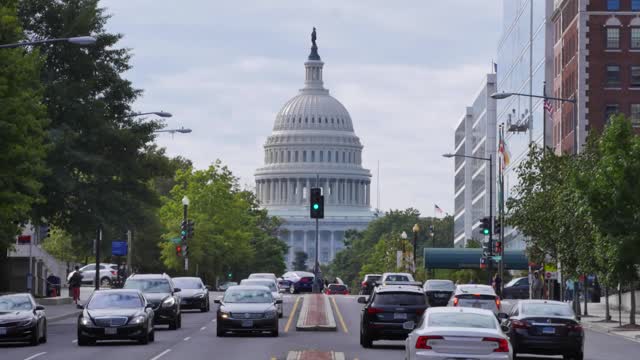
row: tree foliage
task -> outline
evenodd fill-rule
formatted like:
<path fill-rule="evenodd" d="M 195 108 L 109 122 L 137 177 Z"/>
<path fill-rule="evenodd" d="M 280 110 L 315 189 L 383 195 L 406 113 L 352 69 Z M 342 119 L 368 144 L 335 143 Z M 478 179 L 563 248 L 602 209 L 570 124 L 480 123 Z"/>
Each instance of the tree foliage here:
<path fill-rule="evenodd" d="M 308 269 L 306 263 L 308 259 L 308 256 L 306 252 L 300 251 L 298 251 L 294 253 L 294 259 L 292 264 L 293 270 L 298 271 L 307 271 Z"/>

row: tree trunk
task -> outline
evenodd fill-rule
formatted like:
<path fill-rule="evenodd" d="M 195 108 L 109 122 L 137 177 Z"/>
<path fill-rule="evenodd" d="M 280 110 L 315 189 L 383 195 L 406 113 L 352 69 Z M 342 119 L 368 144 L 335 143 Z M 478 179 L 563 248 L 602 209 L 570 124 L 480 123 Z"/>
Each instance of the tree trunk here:
<path fill-rule="evenodd" d="M 635 314 L 636 316 L 636 306 L 635 291 L 636 287 L 634 282 L 631 283 L 630 292 L 630 318 L 629 322 L 632 326 L 636 324 Z"/>
<path fill-rule="evenodd" d="M 609 291 L 608 286 L 605 286 L 604 290 L 605 298 L 605 319 L 606 321 L 610 321 L 611 319 L 610 311 L 609 296 Z"/>
<path fill-rule="evenodd" d="M 587 307 L 588 299 L 588 277 L 585 273 L 583 282 L 584 284 L 584 315 L 585 317 L 588 316 L 588 311 Z"/>

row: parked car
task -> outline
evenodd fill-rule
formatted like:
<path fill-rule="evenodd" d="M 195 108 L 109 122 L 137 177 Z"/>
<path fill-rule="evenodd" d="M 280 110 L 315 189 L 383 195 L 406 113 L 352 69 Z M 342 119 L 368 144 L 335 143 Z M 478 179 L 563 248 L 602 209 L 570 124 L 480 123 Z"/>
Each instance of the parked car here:
<path fill-rule="evenodd" d="M 168 324 L 170 330 L 175 330 L 181 327 L 181 300 L 178 294 L 181 290 L 174 285 L 172 279 L 166 274 L 134 274 L 127 279 L 124 285 L 124 289 L 136 289 L 142 292 L 147 301 L 152 304 L 154 315 L 154 324 Z"/>
<path fill-rule="evenodd" d="M 519 277 L 513 279 L 504 285 L 502 293 L 502 298 L 509 299 L 529 299 L 529 281 L 528 277 Z"/>
<path fill-rule="evenodd" d="M 370 295 L 376 284 L 381 278 L 383 276 L 380 274 L 366 274 L 361 284 L 360 295 Z"/>
<path fill-rule="evenodd" d="M 27 293 L 18 293 L 0 296 L 0 335 L 0 342 L 25 342 L 34 346 L 47 341 L 47 321 L 43 306 L 37 304 L 31 294 Z"/>
<path fill-rule="evenodd" d="M 403 326 L 408 322 L 418 322 L 427 308 L 428 307 L 426 297 L 420 288 L 412 286 L 391 285 L 387 286 L 378 286 L 368 300 L 364 296 L 358 298 L 358 302 L 366 305 L 362 308 L 360 334 L 360 345 L 365 348 L 371 348 L 374 340 L 404 340 L 413 329 Z"/>
<path fill-rule="evenodd" d="M 109 286 L 117 280 L 118 270 L 118 265 L 109 263 L 100 263 L 100 286 Z M 96 268 L 95 264 L 89 264 L 84 266 L 79 269 L 82 274 L 82 284 L 95 284 L 95 278 Z M 68 282 L 73 272 L 73 271 L 67 275 L 67 280 Z"/>
<path fill-rule="evenodd" d="M 224 282 L 218 286 L 218 291 L 226 291 L 229 287 L 238 285 L 238 283 L 237 282 L 229 281 L 228 282 Z"/>
<path fill-rule="evenodd" d="M 452 281 L 448 280 L 438 280 L 434 279 L 432 280 L 427 280 L 424 285 L 423 290 L 427 298 L 430 307 L 441 306 L 446 306 L 455 289 L 455 285 Z"/>
<path fill-rule="evenodd" d="M 182 309 L 198 309 L 202 312 L 208 312 L 210 308 L 209 290 L 199 277 L 177 277 L 172 279 L 175 286 L 181 289 L 180 293 L 181 305 L 180 303 Z"/>
<path fill-rule="evenodd" d="M 277 286 L 274 280 L 267 278 L 255 278 L 251 279 L 245 279 L 240 282 L 240 285 L 260 286 L 264 286 L 268 288 L 271 292 L 274 299 L 278 300 L 282 300 L 282 296 L 278 290 Z M 277 306 L 279 319 L 283 317 L 283 304 L 279 303 Z"/>
<path fill-rule="evenodd" d="M 325 294 L 330 295 L 349 295 L 349 291 L 347 286 L 342 284 L 329 284 L 325 290 Z"/>
<path fill-rule="evenodd" d="M 496 318 L 491 311 L 483 309 L 438 307 L 427 309 L 421 323 L 410 333 L 405 342 L 405 356 L 406 360 L 431 359 L 472 359 L 495 360 L 513 360 L 513 354 L 512 349 Z M 410 327 L 415 324 L 406 324 Z"/>
<path fill-rule="evenodd" d="M 582 360 L 584 356 L 584 331 L 569 304 L 562 302 L 546 300 L 522 300 L 513 307 L 508 315 L 500 316 L 504 318 L 502 325 L 503 330 L 509 337 L 513 347 L 514 357 L 520 353 L 547 355 L 563 355 L 565 359 L 569 358 L 578 360 Z"/>
<path fill-rule="evenodd" d="M 279 327 L 277 310 L 276 306 L 282 303 L 282 300 L 274 299 L 270 290 L 263 286 L 248 286 L 240 285 L 229 288 L 222 299 L 213 300 L 220 305 L 217 311 L 217 337 L 225 336 L 227 332 L 269 332 L 272 336 L 277 337 L 279 333 Z"/>
<path fill-rule="evenodd" d="M 283 274 L 283 279 L 290 281 L 289 292 L 292 294 L 303 292 L 311 292 L 313 287 L 313 283 L 315 278 L 314 274 L 309 272 L 303 271 L 294 271 Z"/>
<path fill-rule="evenodd" d="M 483 308 L 492 311 L 496 317 L 500 313 L 501 307 L 501 301 L 491 286 L 475 284 L 469 284 L 467 285 L 458 285 L 455 290 L 453 295 L 448 302 L 448 306 L 457 307 Z"/>
<path fill-rule="evenodd" d="M 271 273 L 253 273 L 248 276 L 248 279 L 250 279 L 264 278 L 268 279 L 273 280 L 277 282 L 277 278 L 275 274 Z"/>
<path fill-rule="evenodd" d="M 155 340 L 153 305 L 148 302 L 139 290 L 131 289 L 116 289 L 112 290 L 98 290 L 92 294 L 82 312 L 78 317 L 77 342 L 80 347 L 93 344 L 98 340 L 135 340 L 142 344 L 146 344 Z"/>

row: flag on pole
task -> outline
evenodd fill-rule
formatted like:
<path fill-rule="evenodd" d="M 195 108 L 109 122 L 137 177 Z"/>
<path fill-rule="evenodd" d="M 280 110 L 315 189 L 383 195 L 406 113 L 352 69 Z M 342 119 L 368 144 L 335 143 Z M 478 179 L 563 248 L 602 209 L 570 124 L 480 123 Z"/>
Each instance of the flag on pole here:
<path fill-rule="evenodd" d="M 544 109 L 551 115 L 553 115 L 554 111 L 554 109 L 550 102 L 545 99 L 544 102 Z"/>
<path fill-rule="evenodd" d="M 439 214 L 441 215 L 445 212 L 436 204 L 434 204 L 434 211 Z"/>
<path fill-rule="evenodd" d="M 499 144 L 499 152 L 501 155 L 503 161 L 502 162 L 502 169 L 506 168 L 509 165 L 510 161 L 510 153 L 504 140 L 505 139 L 501 136 Z"/>

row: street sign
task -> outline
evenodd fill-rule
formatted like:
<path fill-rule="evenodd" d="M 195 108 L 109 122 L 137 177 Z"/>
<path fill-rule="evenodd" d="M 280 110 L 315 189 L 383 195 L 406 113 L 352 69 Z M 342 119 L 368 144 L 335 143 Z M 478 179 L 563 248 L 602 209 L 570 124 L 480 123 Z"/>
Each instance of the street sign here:
<path fill-rule="evenodd" d="M 112 241 L 112 256 L 125 256 L 127 253 L 127 242 L 118 240 L 116 241 Z"/>
<path fill-rule="evenodd" d="M 545 274 L 545 279 L 550 280 L 556 280 L 558 279 L 558 275 L 556 271 L 547 271 Z"/>
<path fill-rule="evenodd" d="M 502 256 L 492 256 L 492 259 L 497 262 L 502 260 Z"/>
<path fill-rule="evenodd" d="M 179 237 L 170 239 L 168 240 L 174 243 L 174 244 L 178 244 L 180 243 L 182 239 Z"/>

